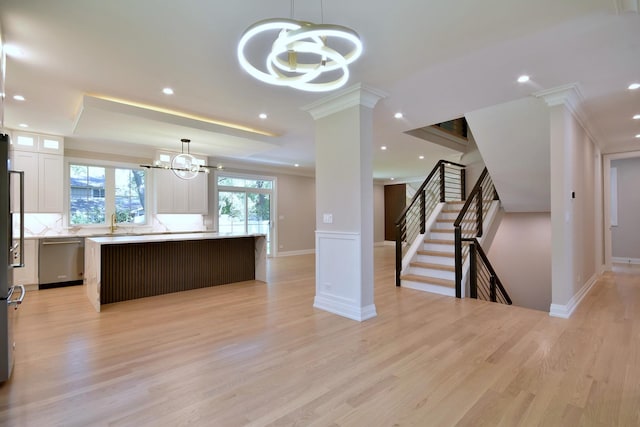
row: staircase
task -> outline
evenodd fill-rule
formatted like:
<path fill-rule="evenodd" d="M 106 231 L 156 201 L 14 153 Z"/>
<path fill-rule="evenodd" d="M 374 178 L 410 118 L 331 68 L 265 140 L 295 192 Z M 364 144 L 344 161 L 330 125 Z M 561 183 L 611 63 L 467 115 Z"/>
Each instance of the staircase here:
<path fill-rule="evenodd" d="M 487 169 L 484 169 L 465 201 L 459 201 L 465 194 L 465 166 L 440 160 L 433 169 L 395 223 L 396 229 L 396 285 L 423 291 L 461 298 L 466 297 L 511 304 L 511 300 L 481 246 L 485 229 L 493 224 L 499 208 L 499 198 Z"/>
<path fill-rule="evenodd" d="M 464 204 L 464 201 L 449 201 L 444 206 L 430 230 L 426 233 L 422 246 L 410 262 L 406 273 L 401 276 L 402 286 L 444 295 L 455 296 L 455 266 L 454 243 L 454 229 L 453 224 Z"/>

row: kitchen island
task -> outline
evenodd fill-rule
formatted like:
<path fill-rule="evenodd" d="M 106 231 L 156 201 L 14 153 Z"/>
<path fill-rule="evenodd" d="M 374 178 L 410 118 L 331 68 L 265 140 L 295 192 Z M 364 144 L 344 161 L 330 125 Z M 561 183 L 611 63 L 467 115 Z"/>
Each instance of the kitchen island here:
<path fill-rule="evenodd" d="M 266 281 L 266 237 L 262 234 L 180 233 L 176 234 L 126 235 L 85 238 L 85 272 L 84 283 L 89 300 L 97 312 L 105 304 L 163 294 L 244 281 L 251 280 Z"/>

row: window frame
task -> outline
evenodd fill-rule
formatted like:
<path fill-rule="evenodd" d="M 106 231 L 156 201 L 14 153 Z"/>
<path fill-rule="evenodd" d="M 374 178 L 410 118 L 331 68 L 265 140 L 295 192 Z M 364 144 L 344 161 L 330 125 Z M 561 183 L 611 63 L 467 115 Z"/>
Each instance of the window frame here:
<path fill-rule="evenodd" d="M 271 248 L 269 257 L 273 257 L 277 256 L 279 246 L 278 241 L 278 221 L 277 200 L 278 178 L 274 175 L 263 175 L 256 173 L 231 172 L 224 170 L 216 170 L 213 174 L 214 191 L 209 195 L 214 197 L 213 205 L 215 208 L 215 213 L 213 214 L 214 230 L 219 233 L 219 191 L 225 191 L 246 192 L 269 194 L 271 198 L 270 203 L 271 210 L 270 214 L 271 240 Z M 218 180 L 219 176 L 255 180 L 272 181 L 272 189 L 265 189 L 250 187 L 218 186 Z"/>
<path fill-rule="evenodd" d="M 142 223 L 116 223 L 120 227 L 130 227 L 132 228 L 148 226 L 151 222 L 150 196 L 151 190 L 151 183 L 149 170 L 142 167 L 138 164 L 93 159 L 65 157 L 65 161 L 64 214 L 64 222 L 67 228 L 102 228 L 109 227 L 111 215 L 115 213 L 115 169 L 130 169 L 141 170 L 144 172 L 145 188 L 145 221 Z M 100 167 L 105 169 L 105 222 L 97 224 L 71 224 L 70 199 L 71 195 L 70 168 L 71 165 L 87 166 L 92 167 Z"/>

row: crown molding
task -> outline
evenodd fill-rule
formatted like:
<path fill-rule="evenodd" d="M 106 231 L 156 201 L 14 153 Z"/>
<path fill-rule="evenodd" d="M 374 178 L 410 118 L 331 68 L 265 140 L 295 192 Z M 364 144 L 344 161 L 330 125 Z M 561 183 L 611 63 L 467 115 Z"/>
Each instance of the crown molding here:
<path fill-rule="evenodd" d="M 384 98 L 388 95 L 384 92 L 361 83 L 359 83 L 337 92 L 318 100 L 301 108 L 302 110 L 307 112 L 316 120 L 338 112 L 354 106 L 361 105 L 373 109 L 379 100 Z"/>
<path fill-rule="evenodd" d="M 572 114 L 585 131 L 589 137 L 600 150 L 603 151 L 604 145 L 589 124 L 586 113 L 583 108 L 584 97 L 577 82 L 568 84 L 537 92 L 532 95 L 538 98 L 544 100 L 548 106 L 553 107 L 553 106 L 564 105 Z"/>

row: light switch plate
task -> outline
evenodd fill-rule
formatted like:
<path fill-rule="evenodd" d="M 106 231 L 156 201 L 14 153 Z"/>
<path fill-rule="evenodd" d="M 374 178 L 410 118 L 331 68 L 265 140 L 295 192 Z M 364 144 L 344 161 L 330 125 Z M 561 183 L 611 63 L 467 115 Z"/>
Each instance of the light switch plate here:
<path fill-rule="evenodd" d="M 333 218 L 332 214 L 328 213 L 324 213 L 326 214 L 323 214 L 323 223 L 327 224 L 331 224 L 333 222 Z"/>

